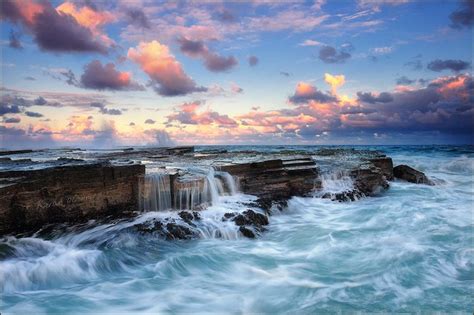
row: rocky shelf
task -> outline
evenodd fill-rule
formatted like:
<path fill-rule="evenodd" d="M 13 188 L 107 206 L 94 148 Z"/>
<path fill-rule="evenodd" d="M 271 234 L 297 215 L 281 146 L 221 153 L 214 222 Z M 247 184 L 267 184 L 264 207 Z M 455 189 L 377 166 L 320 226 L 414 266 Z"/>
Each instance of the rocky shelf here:
<path fill-rule="evenodd" d="M 147 211 L 177 210 L 183 224 L 171 219 L 138 226 L 136 231 L 160 233 L 167 238 L 193 238 L 192 224 L 200 219 L 199 212 L 214 202 L 222 194 L 234 194 L 238 191 L 258 197 L 249 209 L 241 213 L 228 212 L 221 220 L 234 222 L 244 236 L 252 237 L 261 232 L 268 223 L 267 216 L 274 205 L 282 207 L 292 196 L 313 196 L 340 201 L 354 201 L 360 198 L 376 195 L 389 188 L 389 181 L 398 178 L 416 183 L 433 184 L 424 174 L 407 166 L 393 167 L 392 159 L 376 151 L 336 150 L 325 149 L 314 152 L 302 152 L 290 151 L 271 153 L 248 151 L 229 152 L 212 150 L 196 152 L 193 147 L 135 149 L 135 148 L 107 151 L 87 151 L 79 149 L 1 152 L 0 169 L 0 235 L 13 234 L 36 230 L 47 224 L 58 223 L 72 224 L 105 217 L 126 218 Z M 350 187 L 334 192 L 325 191 L 323 183 L 327 176 L 337 176 L 347 178 L 351 183 Z"/>

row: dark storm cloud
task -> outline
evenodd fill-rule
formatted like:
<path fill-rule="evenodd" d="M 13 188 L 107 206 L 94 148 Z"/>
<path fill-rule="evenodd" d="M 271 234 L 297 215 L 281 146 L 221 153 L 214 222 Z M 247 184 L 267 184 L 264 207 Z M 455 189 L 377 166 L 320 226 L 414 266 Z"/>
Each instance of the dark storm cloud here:
<path fill-rule="evenodd" d="M 183 37 L 182 37 L 177 40 L 180 47 L 181 52 L 191 57 L 195 58 L 199 58 L 203 60 L 205 66 L 209 71 L 216 72 L 222 72 L 227 71 L 236 66 L 238 63 L 237 59 L 233 56 L 221 56 L 215 53 L 210 51 L 203 41 L 196 41 Z"/>
<path fill-rule="evenodd" d="M 139 8 L 126 8 L 124 14 L 125 12 L 126 19 L 129 23 L 141 28 L 148 29 L 152 28 L 149 20 L 144 11 Z"/>
<path fill-rule="evenodd" d="M 36 112 L 26 111 L 25 114 L 26 116 L 34 118 L 38 118 L 43 117 L 43 114 Z"/>
<path fill-rule="evenodd" d="M 462 71 L 462 70 L 466 70 L 470 67 L 470 63 L 465 61 L 459 60 L 451 60 L 453 59 L 443 60 L 438 59 L 430 62 L 427 66 L 427 68 L 433 71 L 439 72 L 445 70 L 450 70 L 456 73 Z"/>
<path fill-rule="evenodd" d="M 40 106 L 44 105 L 48 103 L 47 100 L 46 100 L 41 96 L 40 96 L 32 102 L 34 103 L 32 104 Z"/>
<path fill-rule="evenodd" d="M 110 109 L 106 108 L 105 104 L 98 102 L 92 102 L 90 105 L 91 107 L 98 108 L 100 113 L 108 115 L 122 115 L 122 111 L 118 109 Z"/>
<path fill-rule="evenodd" d="M 12 30 L 11 30 L 9 38 L 9 47 L 17 49 L 23 49 L 23 46 L 21 42 L 19 37 L 19 33 L 15 32 Z"/>
<path fill-rule="evenodd" d="M 351 57 L 351 54 L 345 50 L 342 49 L 338 51 L 334 47 L 330 46 L 325 46 L 320 49 L 319 54 L 319 59 L 326 63 L 331 63 L 329 64 L 338 63 L 343 63 Z"/>
<path fill-rule="evenodd" d="M 20 113 L 21 111 L 20 107 L 17 105 L 10 105 L 4 104 L 3 102 L 1 103 L 0 104 L 0 116 L 2 116 L 6 114 L 13 114 Z"/>
<path fill-rule="evenodd" d="M 18 123 L 22 120 L 18 117 L 10 117 L 8 118 L 4 118 L 3 121 L 5 123 Z"/>
<path fill-rule="evenodd" d="M 69 70 L 67 71 L 59 73 L 64 77 L 66 81 L 65 82 L 69 85 L 75 86 L 79 86 L 79 83 L 75 76 L 75 74 L 71 71 L 73 70 Z"/>
<path fill-rule="evenodd" d="M 451 13 L 449 17 L 451 21 L 451 27 L 456 29 L 460 29 L 465 27 L 468 28 L 474 26 L 474 1 L 470 0 L 461 0 L 460 4 L 458 9 Z"/>
<path fill-rule="evenodd" d="M 81 77 L 81 86 L 88 89 L 105 90 L 143 90 L 143 87 L 131 81 L 131 77 L 129 73 L 121 72 L 116 69 L 113 63 L 102 65 L 100 61 L 94 60 L 85 66 L 84 71 Z"/>
<path fill-rule="evenodd" d="M 386 92 L 381 93 L 377 96 L 369 92 L 367 93 L 361 92 L 357 92 L 358 100 L 362 102 L 373 104 L 378 103 L 388 103 L 392 101 L 393 101 L 393 97 L 390 93 Z"/>
<path fill-rule="evenodd" d="M 59 14 L 49 2 L 38 2 L 37 4 L 41 7 L 31 20 L 28 20 L 25 15 L 21 14 L 22 5 L 28 6 L 30 3 L 23 3 L 19 1 L 2 0 L 0 9 L 2 18 L 7 19 L 15 23 L 21 23 L 33 36 L 39 47 L 43 50 L 57 52 L 97 52 L 105 54 L 108 48 L 95 38 L 91 31 L 78 23 L 74 17 L 68 14 Z"/>
<path fill-rule="evenodd" d="M 295 90 L 295 94 L 289 97 L 289 101 L 293 103 L 298 104 L 306 103 L 310 101 L 315 101 L 321 103 L 326 103 L 330 102 L 337 101 L 337 98 L 331 95 L 318 90 L 317 88 L 313 87 L 308 91 L 303 92 L 305 93 L 298 92 L 298 87 L 296 91 Z"/>
<path fill-rule="evenodd" d="M 182 37 L 177 40 L 180 47 L 181 52 L 182 52 L 187 55 L 193 57 L 198 57 L 206 54 L 208 50 L 206 46 L 203 41 L 196 41 L 190 40 L 184 37 Z"/>
<path fill-rule="evenodd" d="M 254 56 L 251 56 L 248 58 L 248 62 L 250 66 L 255 66 L 257 65 L 259 61 L 258 57 Z"/>
<path fill-rule="evenodd" d="M 230 70 L 232 68 L 238 64 L 238 62 L 236 58 L 232 56 L 225 57 L 212 53 L 210 53 L 206 55 L 205 61 L 205 65 L 207 69 L 213 72 L 222 72 Z"/>

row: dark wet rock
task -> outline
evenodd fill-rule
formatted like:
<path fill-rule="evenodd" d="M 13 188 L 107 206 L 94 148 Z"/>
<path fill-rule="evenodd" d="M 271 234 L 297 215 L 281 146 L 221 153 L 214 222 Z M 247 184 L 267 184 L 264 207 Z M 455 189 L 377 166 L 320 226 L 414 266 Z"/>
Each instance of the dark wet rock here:
<path fill-rule="evenodd" d="M 195 211 L 193 211 L 194 220 L 201 220 L 201 216 L 199 212 Z"/>
<path fill-rule="evenodd" d="M 246 206 L 254 208 L 258 208 L 264 210 L 266 214 L 271 215 L 273 209 L 274 210 L 282 211 L 287 208 L 288 204 L 288 199 L 286 198 L 279 199 L 273 200 L 270 198 L 258 198 L 255 202 L 245 203 Z"/>
<path fill-rule="evenodd" d="M 398 165 L 393 169 L 394 177 L 400 179 L 410 182 L 419 184 L 434 185 L 433 181 L 430 180 L 424 173 L 406 165 Z"/>
<path fill-rule="evenodd" d="M 0 187 L 0 235 L 10 233 L 37 230 L 46 224 L 55 223 L 76 223 L 112 215 L 119 216 L 138 210 L 138 189 L 140 178 L 145 174 L 145 167 L 141 165 L 114 166 L 109 164 L 97 164 L 62 166 L 36 170 L 0 172 L 0 183 L 9 180 L 8 185 Z"/>
<path fill-rule="evenodd" d="M 350 176 L 354 178 L 354 187 L 363 195 L 368 196 L 372 196 L 376 195 L 389 188 L 389 185 L 384 174 L 380 168 L 372 166 L 365 165 L 361 165 L 360 167 L 352 171 Z"/>
<path fill-rule="evenodd" d="M 177 224 L 177 223 L 172 222 L 166 224 L 167 236 L 168 239 L 190 239 L 196 236 L 194 232 L 189 228 L 188 227 Z"/>
<path fill-rule="evenodd" d="M 34 151 L 32 150 L 11 150 L 7 151 L 0 151 L 0 156 L 6 155 L 21 154 L 31 153 Z"/>
<path fill-rule="evenodd" d="M 332 193 L 325 193 L 325 194 L 321 196 L 321 198 L 328 199 L 335 201 L 343 202 L 356 201 L 363 197 L 364 195 L 359 191 L 355 189 L 354 190 L 350 190 L 342 192 Z"/>
<path fill-rule="evenodd" d="M 258 196 L 260 198 L 270 200 L 277 200 L 288 199 L 294 196 L 309 196 L 315 187 L 315 180 L 319 174 L 315 162 L 309 157 L 295 157 L 290 159 L 278 159 L 261 161 L 249 163 L 234 164 L 221 166 L 220 170 L 227 172 L 238 178 L 240 188 L 242 192 Z"/>
<path fill-rule="evenodd" d="M 242 234 L 244 236 L 248 238 L 255 238 L 255 233 L 250 229 L 244 226 L 240 226 L 239 229 L 239 230 Z"/>
<path fill-rule="evenodd" d="M 234 212 L 230 213 L 225 213 L 222 219 L 222 221 L 227 221 L 232 218 L 233 218 L 238 214 Z"/>
<path fill-rule="evenodd" d="M 191 222 L 194 218 L 193 214 L 190 212 L 186 211 L 182 211 L 177 214 L 183 219 L 186 223 L 191 223 Z"/>
<path fill-rule="evenodd" d="M 232 219 L 235 223 L 235 224 L 239 226 L 246 225 L 252 225 L 258 227 L 264 226 L 269 224 L 267 216 L 249 209 L 249 210 L 243 212 Z"/>
<path fill-rule="evenodd" d="M 387 180 L 393 180 L 394 176 L 393 171 L 393 162 L 391 158 L 389 157 L 383 156 L 381 157 L 373 158 L 368 160 L 372 163 L 372 164 L 380 169 Z"/>

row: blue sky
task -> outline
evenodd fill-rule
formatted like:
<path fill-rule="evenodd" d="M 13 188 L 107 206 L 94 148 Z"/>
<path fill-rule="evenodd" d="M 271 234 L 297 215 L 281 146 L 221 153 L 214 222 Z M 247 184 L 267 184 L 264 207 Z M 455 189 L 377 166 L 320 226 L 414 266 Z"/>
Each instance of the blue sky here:
<path fill-rule="evenodd" d="M 472 2 L 464 1 L 367 0 L 349 1 L 242 2 L 160 2 L 148 0 L 132 1 L 9 1 L 2 1 L 1 32 L 1 75 L 0 131 L 1 147 L 113 146 L 121 145 L 226 144 L 379 144 L 428 143 L 472 143 L 473 99 L 472 62 Z"/>

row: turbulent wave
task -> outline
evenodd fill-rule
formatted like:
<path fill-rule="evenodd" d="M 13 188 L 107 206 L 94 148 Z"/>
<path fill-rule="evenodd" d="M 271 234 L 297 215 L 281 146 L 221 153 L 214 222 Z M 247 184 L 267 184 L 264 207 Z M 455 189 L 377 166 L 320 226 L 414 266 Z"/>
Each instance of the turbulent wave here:
<path fill-rule="evenodd" d="M 415 149 L 399 147 L 387 149 L 386 153 L 394 158 L 394 164 L 411 164 L 443 182 L 433 187 L 394 181 L 387 193 L 375 198 L 364 198 L 356 202 L 340 203 L 320 198 L 292 198 L 287 209 L 271 216 L 268 230 L 255 240 L 243 239 L 236 225 L 221 220 L 224 213 L 245 211 L 256 197 L 233 192 L 225 178 L 216 172 L 212 177 L 219 178 L 222 188 L 215 182 L 219 200 L 202 213 L 200 222 L 195 228 L 201 236 L 193 241 L 167 241 L 150 234 L 142 235 L 130 227 L 158 218 L 172 217 L 181 220 L 175 211 L 165 210 L 145 212 L 137 218 L 112 224 L 93 225 L 55 235 L 20 238 L 9 237 L 0 240 L 0 287 L 2 313 L 140 313 L 297 313 L 336 312 L 472 312 L 474 283 L 473 188 L 473 152 L 434 148 Z M 343 174 L 329 173 L 323 180 L 324 190 L 333 192 L 348 189 L 352 183 Z"/>

